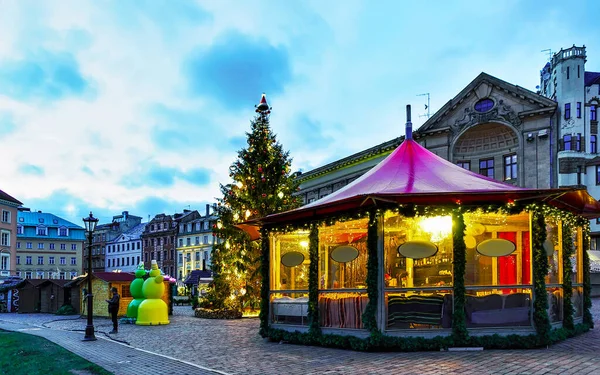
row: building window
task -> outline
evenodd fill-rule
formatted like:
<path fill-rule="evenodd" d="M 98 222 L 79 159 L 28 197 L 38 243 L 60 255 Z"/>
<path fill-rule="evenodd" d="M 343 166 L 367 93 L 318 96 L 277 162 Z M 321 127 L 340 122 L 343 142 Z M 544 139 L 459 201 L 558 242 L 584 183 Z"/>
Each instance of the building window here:
<path fill-rule="evenodd" d="M 578 65 L 577 68 L 577 78 L 580 78 L 580 65 Z"/>
<path fill-rule="evenodd" d="M 191 232 L 192 230 L 192 225 L 193 224 L 189 223 L 187 225 L 187 232 Z"/>
<path fill-rule="evenodd" d="M 183 239 L 179 239 L 179 247 L 183 247 Z"/>
<path fill-rule="evenodd" d="M 485 98 L 487 99 L 482 99 L 475 103 L 474 107 L 475 111 L 480 112 L 482 113 L 487 112 L 493 108 L 494 104 L 493 100 L 489 99 Z"/>
<path fill-rule="evenodd" d="M 494 160 L 495 159 L 492 158 L 488 159 L 481 159 L 480 162 L 480 169 L 479 173 L 482 175 L 490 178 L 494 178 Z"/>
<path fill-rule="evenodd" d="M 208 236 L 203 236 L 203 244 L 208 244 Z"/>
<path fill-rule="evenodd" d="M 25 278 L 28 279 L 32 279 L 32 272 L 30 271 L 26 271 L 25 274 Z"/>
<path fill-rule="evenodd" d="M 204 223 L 204 229 L 207 230 L 209 229 L 209 222 L 207 221 L 205 222 Z"/>
<path fill-rule="evenodd" d="M 597 153 L 597 135 L 590 135 L 590 153 L 595 154 Z"/>
<path fill-rule="evenodd" d="M 20 256 L 16 256 L 16 264 L 18 265 L 22 264 L 20 262 Z"/>
<path fill-rule="evenodd" d="M 591 105 L 593 106 L 590 106 L 590 120 L 593 121 L 597 121 L 597 107 L 595 105 Z"/>
<path fill-rule="evenodd" d="M 43 265 L 44 264 L 43 260 L 43 256 L 38 256 L 37 260 L 37 264 L 39 265 Z"/>
<path fill-rule="evenodd" d="M 49 249 L 51 250 L 55 250 L 55 245 L 54 243 L 50 243 L 49 245 Z"/>
<path fill-rule="evenodd" d="M 571 115 L 570 110 L 571 110 L 570 105 L 570 103 L 565 103 L 564 115 L 564 119 L 570 119 Z"/>
<path fill-rule="evenodd" d="M 196 222 L 195 225 L 196 229 L 194 230 L 199 231 L 200 231 L 201 227 L 201 223 L 200 222 Z"/>
<path fill-rule="evenodd" d="M 50 258 L 49 256 L 49 263 L 50 265 L 54 265 L 55 263 L 55 257 L 51 256 Z"/>
<path fill-rule="evenodd" d="M 468 170 L 470 170 L 470 161 L 459 161 L 455 164 L 462 168 Z"/>
<path fill-rule="evenodd" d="M 68 236 L 68 229 L 66 228 L 60 228 L 59 231 L 59 236 Z"/>
<path fill-rule="evenodd" d="M 38 243 L 38 249 L 44 249 L 44 243 Z"/>
<path fill-rule="evenodd" d="M 571 78 L 570 77 L 570 67 L 567 67 L 567 73 L 566 71 L 567 75 L 567 79 Z"/>
<path fill-rule="evenodd" d="M 575 147 L 576 151 L 581 151 L 581 135 L 579 132 L 576 136 L 576 142 Z"/>
<path fill-rule="evenodd" d="M 191 238 L 188 237 L 186 240 L 186 246 L 191 246 Z"/>
<path fill-rule="evenodd" d="M 517 155 L 515 154 L 510 154 L 512 155 L 508 155 L 504 156 L 504 180 L 507 181 L 513 180 L 517 179 Z"/>
<path fill-rule="evenodd" d="M 71 263 L 70 263 L 71 265 L 75 265 L 77 264 L 76 259 L 76 257 L 71 257 Z"/>
<path fill-rule="evenodd" d="M 0 234 L 0 245 L 9 247 L 10 245 L 10 232 L 6 231 L 2 231 Z"/>
<path fill-rule="evenodd" d="M 37 235 L 42 236 L 46 236 L 47 234 L 47 228 L 45 227 L 37 227 Z"/>
<path fill-rule="evenodd" d="M 60 257 L 60 264 L 62 265 L 66 265 L 66 257 Z"/>
<path fill-rule="evenodd" d="M 70 272 L 70 279 L 75 279 L 73 278 L 77 277 L 77 272 Z"/>
<path fill-rule="evenodd" d="M 21 225 L 17 225 L 17 234 L 23 234 L 23 226 Z"/>
<path fill-rule="evenodd" d="M 2 222 L 9 223 L 11 222 L 11 218 L 10 214 L 11 212 L 6 210 L 2 210 Z"/>
<path fill-rule="evenodd" d="M 571 135 L 564 135 L 563 138 L 563 150 L 570 150 L 572 149 L 571 144 Z"/>
<path fill-rule="evenodd" d="M 26 256 L 26 265 L 32 265 L 32 256 Z"/>
<path fill-rule="evenodd" d="M 138 241 L 137 244 L 137 250 L 140 250 L 141 246 L 141 241 Z"/>
<path fill-rule="evenodd" d="M 576 114 L 577 118 L 581 118 L 581 102 L 577 102 L 576 107 Z"/>
<path fill-rule="evenodd" d="M 65 272 L 60 272 L 59 275 L 59 279 L 64 280 L 65 278 Z"/>

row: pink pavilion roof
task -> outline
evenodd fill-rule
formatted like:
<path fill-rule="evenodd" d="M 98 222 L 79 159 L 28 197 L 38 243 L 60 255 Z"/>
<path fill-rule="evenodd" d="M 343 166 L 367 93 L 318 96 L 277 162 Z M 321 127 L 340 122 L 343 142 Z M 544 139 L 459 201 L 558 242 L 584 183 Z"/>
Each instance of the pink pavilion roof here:
<path fill-rule="evenodd" d="M 315 218 L 359 208 L 366 208 L 383 203 L 433 205 L 477 204 L 482 205 L 496 203 L 505 203 L 518 200 L 544 202 L 589 218 L 600 217 L 600 204 L 583 189 L 568 188 L 554 189 L 533 189 L 523 188 L 494 180 L 460 167 L 436 155 L 411 139 L 406 139 L 399 147 L 380 163 L 355 181 L 323 198 L 294 210 L 268 216 L 257 221 L 264 223 L 273 223 Z"/>

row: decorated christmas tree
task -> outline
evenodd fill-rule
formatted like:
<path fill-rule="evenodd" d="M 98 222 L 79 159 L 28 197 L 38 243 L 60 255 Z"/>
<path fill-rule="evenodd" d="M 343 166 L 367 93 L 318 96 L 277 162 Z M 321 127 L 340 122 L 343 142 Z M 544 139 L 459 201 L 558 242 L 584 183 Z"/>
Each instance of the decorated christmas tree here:
<path fill-rule="evenodd" d="M 260 274 L 260 246 L 258 241 L 252 241 L 248 234 L 238 229 L 235 225 L 249 220 L 292 209 L 300 205 L 299 199 L 291 195 L 299 188 L 290 172 L 291 160 L 288 152 L 283 150 L 282 146 L 277 140 L 269 125 L 269 116 L 271 109 L 267 103 L 265 93 L 256 107 L 256 116 L 251 122 L 251 132 L 247 134 L 247 147 L 238 151 L 238 158 L 230 167 L 230 177 L 234 182 L 221 186 L 223 197 L 219 199 L 218 212 L 220 218 L 214 230 L 220 241 L 214 248 L 212 255 L 212 268 L 214 275 L 213 288 L 209 291 L 206 302 L 214 308 L 230 308 L 238 310 L 246 308 L 258 308 L 260 304 L 261 279 Z"/>

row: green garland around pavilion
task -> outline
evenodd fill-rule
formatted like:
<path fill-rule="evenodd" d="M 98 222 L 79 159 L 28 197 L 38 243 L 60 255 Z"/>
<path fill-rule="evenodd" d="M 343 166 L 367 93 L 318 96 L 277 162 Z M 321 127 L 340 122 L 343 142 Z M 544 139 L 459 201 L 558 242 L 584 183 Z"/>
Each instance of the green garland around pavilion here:
<path fill-rule="evenodd" d="M 263 284 L 263 301 L 261 313 L 261 334 L 268 336 L 270 340 L 304 345 L 315 345 L 363 351 L 421 351 L 446 349 L 452 346 L 482 347 L 486 349 L 522 349 L 535 348 L 558 342 L 575 335 L 588 331 L 592 325 L 584 319 L 584 324 L 573 325 L 572 293 L 570 257 L 574 251 L 572 237 L 563 235 L 563 261 L 564 315 L 563 328 L 551 330 L 547 309 L 545 281 L 548 265 L 543 245 L 546 237 L 544 216 L 553 216 L 562 220 L 564 233 L 570 233 L 575 224 L 587 228 L 584 239 L 590 231 L 576 216 L 545 205 L 531 204 L 526 206 L 510 203 L 504 206 L 474 207 L 463 206 L 445 207 L 423 207 L 411 205 L 401 205 L 389 209 L 409 217 L 417 216 L 452 215 L 455 227 L 453 232 L 454 268 L 454 307 L 452 336 L 427 338 L 419 337 L 395 337 L 385 335 L 377 329 L 376 318 L 378 291 L 378 259 L 377 254 L 378 232 L 377 217 L 386 209 L 380 208 L 366 212 L 335 216 L 335 220 L 343 221 L 354 220 L 369 215 L 368 239 L 367 288 L 369 303 L 363 317 L 364 326 L 372 333 L 369 338 L 320 333 L 318 315 L 318 257 L 318 237 L 313 234 L 320 225 L 334 224 L 331 218 L 326 221 L 297 223 L 276 229 L 281 232 L 297 229 L 311 229 L 309 253 L 311 265 L 309 269 L 309 306 L 310 322 L 309 332 L 289 331 L 271 328 L 267 330 L 269 305 L 268 284 L 269 267 L 260 268 L 267 285 Z M 532 226 L 535 234 L 532 239 L 534 266 L 533 278 L 534 286 L 534 320 L 537 334 L 523 335 L 506 335 L 469 336 L 466 326 L 465 305 L 466 299 L 464 277 L 466 265 L 466 246 L 464 242 L 465 226 L 463 212 L 477 211 L 515 214 L 524 210 L 534 213 Z M 589 275 L 584 273 L 585 318 L 590 320 L 589 309 L 591 302 L 585 293 L 589 288 Z M 263 256 L 268 256 L 268 241 L 263 241 Z M 585 253 L 583 262 L 590 262 Z"/>
<path fill-rule="evenodd" d="M 548 304 L 545 278 L 548 272 L 548 260 L 544 245 L 546 238 L 546 226 L 544 214 L 539 210 L 532 211 L 532 222 L 533 236 L 532 240 L 533 262 L 533 291 L 534 295 L 533 318 L 534 323 L 540 344 L 545 345 L 549 343 L 551 339 L 550 337 L 551 327 L 548 312 Z"/>
<path fill-rule="evenodd" d="M 364 327 L 372 333 L 376 333 L 378 332 L 376 316 L 378 301 L 379 286 L 378 279 L 379 270 L 378 263 L 378 217 L 376 211 L 374 210 L 369 213 L 369 221 L 367 243 L 368 258 L 367 263 L 367 280 L 366 280 L 368 299 L 368 303 L 362 317 Z"/>
<path fill-rule="evenodd" d="M 468 331 L 466 325 L 466 317 L 465 310 L 466 296 L 465 281 L 464 277 L 466 265 L 466 246 L 464 238 L 465 227 L 464 216 L 460 209 L 455 209 L 452 214 L 452 219 L 454 224 L 453 237 L 453 266 L 454 286 L 453 291 L 454 305 L 452 329 L 453 333 L 453 338 L 456 345 L 464 345 L 469 339 Z"/>
<path fill-rule="evenodd" d="M 582 235 L 583 243 L 583 249 L 582 253 L 583 257 L 582 261 L 583 263 L 583 274 L 584 278 L 583 283 L 584 304 L 583 319 L 583 323 L 588 325 L 592 329 L 594 326 L 593 317 L 590 310 L 592 306 L 591 293 L 590 264 L 589 254 L 588 254 L 590 239 L 590 232 L 589 221 L 585 220 L 582 224 L 583 237 Z"/>
<path fill-rule="evenodd" d="M 261 308 L 259 318 L 260 316 L 260 327 L 259 334 L 263 337 L 267 337 L 269 334 L 270 297 L 269 299 L 270 285 L 270 259 L 269 252 L 270 254 L 269 241 L 269 232 L 267 228 L 263 227 L 261 230 L 261 266 L 260 270 L 262 278 L 261 293 Z"/>
<path fill-rule="evenodd" d="M 571 223 L 565 222 L 563 221 L 562 225 L 563 267 L 563 327 L 570 331 L 574 329 L 574 311 L 572 303 L 572 270 L 571 257 L 574 252 L 574 247 L 572 235 L 572 231 L 573 229 Z"/>
<path fill-rule="evenodd" d="M 309 260 L 310 258 L 308 279 L 309 285 L 308 313 L 309 329 L 309 334 L 313 337 L 317 337 L 321 335 L 318 302 L 318 288 L 319 284 L 318 273 L 318 264 L 319 266 L 318 255 L 319 242 L 318 233 L 318 226 L 313 223 L 310 228 L 309 241 Z"/>

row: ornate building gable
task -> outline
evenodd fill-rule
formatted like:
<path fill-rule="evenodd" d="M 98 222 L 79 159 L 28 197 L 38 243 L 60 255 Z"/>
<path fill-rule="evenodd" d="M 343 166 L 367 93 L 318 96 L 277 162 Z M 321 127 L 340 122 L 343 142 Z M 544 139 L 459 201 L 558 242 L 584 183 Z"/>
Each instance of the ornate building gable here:
<path fill-rule="evenodd" d="M 511 125 L 516 129 L 520 130 L 524 118 L 553 113 L 556 109 L 556 102 L 516 85 L 511 84 L 485 73 L 481 73 L 457 95 L 447 103 L 424 124 L 417 131 L 419 138 L 433 133 L 450 132 L 455 136 L 473 125 L 494 122 Z"/>

